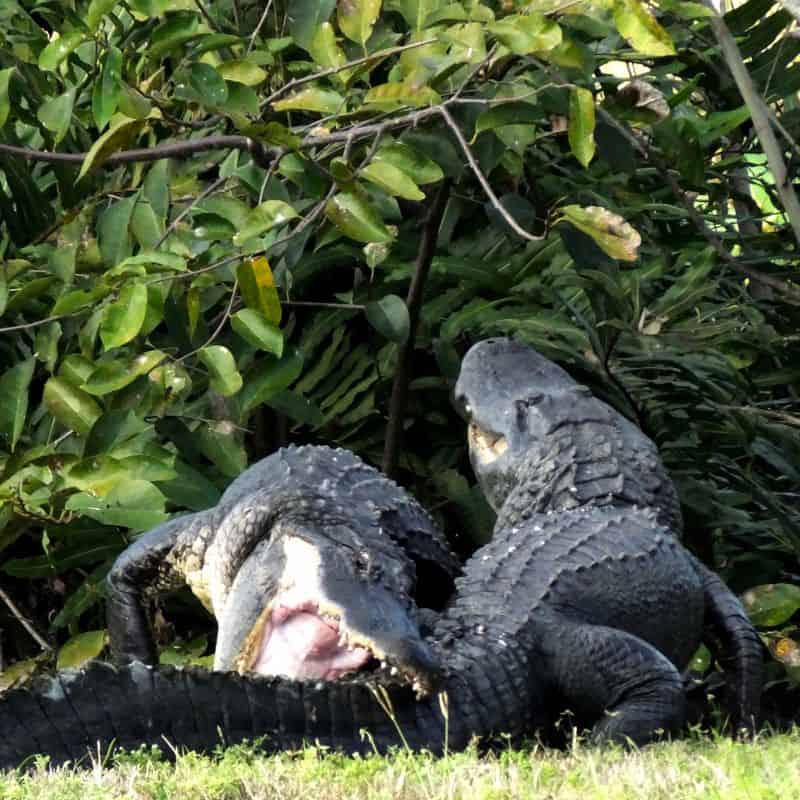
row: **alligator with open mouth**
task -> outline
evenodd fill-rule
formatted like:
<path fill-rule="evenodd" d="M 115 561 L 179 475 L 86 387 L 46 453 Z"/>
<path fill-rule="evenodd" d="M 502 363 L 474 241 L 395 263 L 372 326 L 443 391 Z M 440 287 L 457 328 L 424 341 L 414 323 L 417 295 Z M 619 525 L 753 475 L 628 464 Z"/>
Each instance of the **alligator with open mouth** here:
<path fill-rule="evenodd" d="M 332 508 L 323 503 L 330 490 L 307 505 L 253 504 L 251 495 L 264 485 L 257 472 L 223 501 L 223 517 L 204 518 L 213 545 L 215 530 L 252 527 L 251 545 L 229 551 L 222 536 L 219 555 L 194 562 L 191 548 L 180 545 L 181 522 L 161 529 L 168 543 L 157 560 L 206 591 L 221 623 L 216 664 L 225 669 L 262 670 L 263 675 L 157 667 L 137 662 L 121 667 L 95 663 L 29 688 L 11 691 L 0 700 L 0 723 L 15 726 L 19 736 L 0 739 L 0 766 L 14 765 L 31 752 L 48 752 L 55 761 L 78 757 L 90 743 L 180 745 L 206 750 L 218 743 L 265 736 L 264 749 L 281 749 L 312 741 L 346 751 L 382 751 L 400 743 L 437 752 L 466 746 L 473 737 L 522 736 L 547 728 L 567 708 L 596 740 L 645 743 L 680 730 L 686 710 L 682 673 L 709 624 L 721 641 L 721 652 L 735 656 L 739 723 L 757 714 L 761 664 L 760 642 L 736 598 L 680 544 L 678 503 L 653 445 L 638 430 L 535 351 L 505 339 L 481 341 L 465 356 L 455 395 L 470 421 L 470 454 L 479 481 L 499 515 L 493 539 L 467 560 L 449 604 L 437 614 L 431 634 L 421 638 L 413 604 L 378 601 L 364 588 L 382 580 L 387 593 L 411 598 L 423 582 L 414 580 L 408 539 L 364 539 L 351 521 L 357 505 L 344 499 Z M 163 569 L 132 553 L 128 582 L 119 584 L 121 610 L 110 612 L 121 624 L 119 657 L 149 657 L 138 577 L 151 579 Z M 312 643 L 298 655 L 281 650 L 288 640 Z M 359 620 L 351 624 L 345 610 L 360 605 Z M 323 512 L 342 535 L 332 537 Z M 423 552 L 430 556 L 430 537 L 424 536 Z M 225 613 L 233 598 L 236 621 Z M 218 572 L 202 573 L 206 559 Z M 373 602 L 379 621 L 369 622 Z"/>

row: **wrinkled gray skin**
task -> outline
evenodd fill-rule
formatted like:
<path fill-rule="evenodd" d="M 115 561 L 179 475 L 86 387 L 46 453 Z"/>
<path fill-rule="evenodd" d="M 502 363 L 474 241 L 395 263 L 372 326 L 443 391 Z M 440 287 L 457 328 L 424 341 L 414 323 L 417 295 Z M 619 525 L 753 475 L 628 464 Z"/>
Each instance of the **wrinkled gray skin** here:
<path fill-rule="evenodd" d="M 274 596 L 284 565 L 283 543 L 295 536 L 316 547 L 319 575 L 308 575 L 322 588 L 323 599 L 352 639 L 368 644 L 378 658 L 408 674 L 417 673 L 425 685 L 435 670 L 428 647 L 422 643 L 416 619 L 416 606 L 442 606 L 453 590 L 453 578 L 460 567 L 439 530 L 418 503 L 394 483 L 349 452 L 321 446 L 287 447 L 252 465 L 230 485 L 214 508 L 168 521 L 136 541 L 116 560 L 108 579 L 107 615 L 112 654 L 119 665 L 137 660 L 147 664 L 158 663 L 147 617 L 147 596 L 187 583 L 219 621 L 214 670 L 248 672 L 252 659 L 243 652 Z"/>
<path fill-rule="evenodd" d="M 593 740 L 644 743 L 680 729 L 686 707 L 681 672 L 700 641 L 704 621 L 716 622 L 725 646 L 735 651 L 742 713 L 757 707 L 761 647 L 738 602 L 715 577 L 684 550 L 676 536 L 677 505 L 652 444 L 542 357 L 505 339 L 478 343 L 465 357 L 455 395 L 474 423 L 469 442 L 477 474 L 499 514 L 494 538 L 466 563 L 451 603 L 442 613 L 428 642 L 441 670 L 440 686 L 448 703 L 434 693 L 418 698 L 407 683 L 381 674 L 358 674 L 338 681 L 313 683 L 131 665 L 120 670 L 100 663 L 58 676 L 43 686 L 9 692 L 0 702 L 0 724 L 15 726 L 16 737 L 0 738 L 0 766 L 16 765 L 28 752 L 50 752 L 56 762 L 83 754 L 87 742 L 117 740 L 121 746 L 162 743 L 162 736 L 189 747 L 210 749 L 222 730 L 227 743 L 266 734 L 265 750 L 289 749 L 309 739 L 348 752 L 383 751 L 404 741 L 413 749 L 451 750 L 466 746 L 472 738 L 504 733 L 519 736 L 548 728 L 566 708 L 591 729 Z M 626 458 L 626 446 L 636 452 L 634 468 Z M 191 709 L 189 715 L 176 715 L 167 709 Z M 358 734 L 363 727 L 371 733 L 367 741 Z"/>

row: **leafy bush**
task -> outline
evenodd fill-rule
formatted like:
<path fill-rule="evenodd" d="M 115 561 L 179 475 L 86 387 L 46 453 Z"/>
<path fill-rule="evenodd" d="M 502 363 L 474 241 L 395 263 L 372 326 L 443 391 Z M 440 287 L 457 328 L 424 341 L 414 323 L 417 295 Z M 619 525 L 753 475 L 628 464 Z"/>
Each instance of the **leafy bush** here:
<path fill-rule="evenodd" d="M 33 622 L 58 642 L 82 633 L 80 658 L 102 648 L 102 581 L 117 553 L 135 536 L 177 511 L 206 508 L 247 463 L 292 440 L 336 443 L 381 463 L 393 379 L 409 347 L 413 355 L 398 475 L 440 518 L 463 553 L 491 531 L 491 514 L 468 473 L 463 430 L 448 397 L 461 354 L 470 341 L 498 331 L 520 337 L 560 362 L 654 437 L 680 490 L 686 516 L 686 541 L 739 589 L 794 580 L 800 545 L 797 323 L 800 293 L 789 280 L 797 250 L 749 116 L 712 39 L 705 6 L 663 0 L 655 11 L 636 0 L 584 0 L 576 4 L 418 0 L 296 0 L 288 2 L 104 0 L 66 4 L 12 0 L 0 9 L 0 398 L 0 549 L 10 592 Z M 786 35 L 792 18 L 765 0 L 750 0 L 726 16 L 760 92 L 780 111 L 783 128 L 797 139 L 800 40 Z M 179 596 L 167 615 L 188 635 L 208 626 L 200 611 Z M 17 625 L 10 627 L 12 658 L 31 655 L 34 645 Z M 441 223 L 426 221 L 436 197 L 445 204 Z M 416 275 L 422 302 L 403 302 Z M 423 244 L 433 229 L 435 251 L 429 264 Z"/>

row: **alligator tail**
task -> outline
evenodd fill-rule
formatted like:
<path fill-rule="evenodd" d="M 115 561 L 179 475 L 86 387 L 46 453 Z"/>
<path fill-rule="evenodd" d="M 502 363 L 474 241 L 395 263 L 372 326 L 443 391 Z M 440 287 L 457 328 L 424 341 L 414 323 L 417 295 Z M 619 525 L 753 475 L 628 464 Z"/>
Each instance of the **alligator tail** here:
<path fill-rule="evenodd" d="M 86 762 L 89 756 L 103 758 L 114 746 L 131 750 L 143 745 L 157 745 L 168 758 L 175 756 L 174 745 L 203 752 L 211 751 L 218 746 L 260 740 L 260 748 L 268 752 L 301 747 L 305 742 L 315 742 L 347 753 L 383 752 L 394 746 L 426 747 L 434 751 L 444 748 L 442 718 L 435 697 L 419 703 L 409 687 L 395 687 L 383 696 L 396 719 L 390 720 L 386 707 L 365 684 L 353 681 L 334 684 L 292 682 L 284 679 L 249 677 L 191 668 L 152 667 L 136 662 L 121 668 L 102 662 L 91 662 L 82 669 L 65 671 L 0 696 L 0 769 L 16 768 L 36 754 L 48 754 L 52 765 Z M 450 746 L 465 746 L 467 739 L 466 730 L 459 745 L 450 734 Z M 370 731 L 369 737 L 362 736 L 362 728 Z"/>
<path fill-rule="evenodd" d="M 763 646 L 757 632 L 748 617 L 741 603 L 718 576 L 693 556 L 694 563 L 703 583 L 705 606 L 705 625 L 715 652 L 713 654 L 726 671 L 733 695 L 732 721 L 737 732 L 753 732 L 757 726 L 760 713 L 760 697 L 764 679 Z"/>

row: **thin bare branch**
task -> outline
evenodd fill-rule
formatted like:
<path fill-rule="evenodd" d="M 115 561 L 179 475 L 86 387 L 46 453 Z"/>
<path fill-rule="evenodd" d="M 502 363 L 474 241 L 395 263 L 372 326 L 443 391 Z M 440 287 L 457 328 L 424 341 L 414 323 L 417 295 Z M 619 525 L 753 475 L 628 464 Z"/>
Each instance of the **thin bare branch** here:
<path fill-rule="evenodd" d="M 542 241 L 545 236 L 536 236 L 523 229 L 502 205 L 479 166 L 463 134 L 444 104 L 438 107 L 438 113 L 442 116 L 456 138 L 473 173 L 493 206 L 513 231 L 523 238 L 529 241 Z"/>
<path fill-rule="evenodd" d="M 52 647 L 47 641 L 36 629 L 32 623 L 26 618 L 4 590 L 0 587 L 0 598 L 8 608 L 12 614 L 44 651 L 52 651 Z"/>
<path fill-rule="evenodd" d="M 223 186 L 227 181 L 229 177 L 225 176 L 217 179 L 210 184 L 181 211 L 166 229 L 164 233 L 154 245 L 152 250 L 158 250 L 161 246 L 175 230 L 180 223 L 190 212 L 196 205 Z"/>
<path fill-rule="evenodd" d="M 255 44 L 255 42 L 261 29 L 265 23 L 272 5 L 273 0 L 268 0 L 265 6 L 263 13 L 251 35 L 246 52 L 249 54 L 252 50 Z"/>
<path fill-rule="evenodd" d="M 364 64 L 382 59 L 398 53 L 435 43 L 437 38 L 428 38 L 420 41 L 385 49 L 345 63 L 339 66 L 329 68 L 298 78 L 293 79 L 270 95 L 261 103 L 262 107 L 268 106 L 284 95 L 297 87 Z"/>

